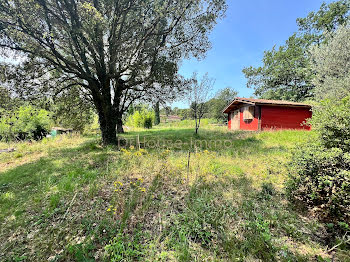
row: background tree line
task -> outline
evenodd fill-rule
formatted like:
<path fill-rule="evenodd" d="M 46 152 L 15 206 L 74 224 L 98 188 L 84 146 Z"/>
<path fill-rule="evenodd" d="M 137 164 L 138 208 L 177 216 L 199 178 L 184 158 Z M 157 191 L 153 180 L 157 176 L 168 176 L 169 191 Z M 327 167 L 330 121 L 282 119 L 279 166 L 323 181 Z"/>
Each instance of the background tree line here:
<path fill-rule="evenodd" d="M 40 139 L 49 134 L 52 127 L 55 126 L 69 128 L 81 133 L 93 124 L 96 114 L 92 105 L 84 100 L 79 98 L 78 90 L 74 89 L 70 90 L 69 93 L 60 96 L 53 99 L 43 99 L 31 101 L 26 100 L 16 97 L 11 96 L 10 92 L 5 88 L 0 88 L 0 138 L 7 141 L 11 140 Z"/>
<path fill-rule="evenodd" d="M 255 90 L 254 94 L 259 97 L 267 99 L 302 101 L 312 99 L 320 93 L 319 86 L 315 85 L 314 79 L 317 74 L 313 65 L 314 64 L 313 55 L 311 51 L 314 46 L 319 46 L 328 41 L 331 37 L 331 33 L 335 32 L 338 28 L 349 23 L 350 7 L 350 0 L 340 0 L 329 4 L 323 3 L 318 11 L 309 13 L 306 18 L 297 18 L 298 31 L 292 35 L 286 40 L 285 44 L 278 47 L 274 46 L 271 50 L 265 50 L 261 66 L 257 67 L 247 67 L 242 70 L 247 79 L 247 87 Z"/>
<path fill-rule="evenodd" d="M 224 124 L 227 120 L 227 115 L 223 113 L 224 108 L 238 95 L 237 91 L 231 87 L 227 87 L 217 91 L 211 98 L 209 97 L 207 101 L 203 102 L 204 106 L 204 113 L 203 117 L 208 118 L 215 119 L 219 123 Z M 189 108 L 181 109 L 177 107 L 171 108 L 170 106 L 166 106 L 160 109 L 160 114 L 165 115 L 177 115 L 181 117 L 181 119 L 194 119 L 193 111 L 190 108 L 194 106 L 189 106 Z"/>

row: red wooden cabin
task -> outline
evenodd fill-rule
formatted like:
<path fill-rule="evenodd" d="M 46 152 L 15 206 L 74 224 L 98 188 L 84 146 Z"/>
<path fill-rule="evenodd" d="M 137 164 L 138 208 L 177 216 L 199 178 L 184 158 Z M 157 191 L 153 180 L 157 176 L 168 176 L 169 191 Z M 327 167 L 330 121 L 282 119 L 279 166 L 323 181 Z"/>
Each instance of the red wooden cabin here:
<path fill-rule="evenodd" d="M 301 129 L 310 130 L 311 127 L 303 124 L 307 119 L 312 117 L 311 107 L 310 105 L 288 101 L 276 100 L 255 99 L 249 98 L 241 98 L 237 97 L 229 104 L 223 112 L 228 114 L 228 128 L 232 130 L 248 130 L 252 131 L 269 130 L 294 129 Z"/>

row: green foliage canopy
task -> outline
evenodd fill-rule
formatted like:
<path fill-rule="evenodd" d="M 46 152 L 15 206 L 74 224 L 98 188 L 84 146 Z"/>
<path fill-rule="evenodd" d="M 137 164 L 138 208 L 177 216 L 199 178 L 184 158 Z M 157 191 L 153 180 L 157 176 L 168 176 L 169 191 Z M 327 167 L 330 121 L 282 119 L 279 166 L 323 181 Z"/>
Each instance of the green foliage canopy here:
<path fill-rule="evenodd" d="M 238 92 L 230 87 L 226 87 L 226 88 L 220 90 L 215 94 L 214 98 L 210 99 L 206 104 L 207 104 L 208 111 L 206 116 L 207 116 L 216 120 L 219 122 L 223 122 L 227 120 L 227 115 L 223 113 L 223 111 L 228 104 L 237 96 Z"/>
<path fill-rule="evenodd" d="M 312 76 L 309 59 L 306 52 L 308 44 L 309 43 L 295 34 L 286 41 L 286 44 L 278 48 L 274 47 L 270 50 L 264 52 L 263 62 L 263 66 L 256 68 L 252 67 L 244 68 L 243 71 L 247 79 L 247 86 L 255 88 L 255 95 L 256 95 L 265 99 L 277 99 L 284 100 L 301 101 L 312 96 L 312 92 L 313 86 L 311 82 Z"/>
<path fill-rule="evenodd" d="M 62 94 L 54 100 L 52 108 L 53 114 L 53 118 L 56 124 L 63 127 L 67 128 L 71 128 L 76 131 L 83 132 L 86 127 L 92 124 L 95 113 L 93 106 L 89 101 L 82 99 L 79 88 L 73 88 L 68 91 Z"/>
<path fill-rule="evenodd" d="M 0 118 L 0 135 L 1 139 L 5 140 L 22 139 L 28 138 L 39 139 L 46 135 L 49 131 L 52 124 L 51 118 L 51 114 L 47 111 L 43 109 L 38 109 L 32 106 L 22 106 L 11 114 Z"/>
<path fill-rule="evenodd" d="M 317 101 L 325 99 L 336 99 L 338 100 L 350 95 L 350 26 L 345 26 L 339 28 L 335 33 L 331 34 L 332 33 L 327 34 L 328 40 L 322 44 L 313 46 L 311 49 L 312 67 L 315 74 L 313 81 L 315 88 L 315 97 Z"/>
<path fill-rule="evenodd" d="M 126 124 L 129 126 L 137 128 L 144 128 L 151 129 L 155 120 L 155 115 L 154 111 L 143 107 L 139 110 L 135 110 L 128 118 Z"/>
<path fill-rule="evenodd" d="M 297 21 L 299 28 L 299 32 L 294 34 L 287 40 L 285 44 L 277 48 L 275 47 L 270 50 L 264 52 L 263 65 L 256 68 L 252 66 L 242 69 L 247 79 L 247 87 L 255 89 L 255 95 L 267 99 L 277 99 L 297 101 L 302 101 L 314 96 L 314 83 L 312 82 L 314 74 L 312 70 L 309 49 L 310 45 L 322 43 L 325 40 L 324 33 L 335 31 L 340 25 L 344 25 L 349 21 L 350 7 L 350 0 L 342 0 L 327 4 L 323 4 L 317 12 L 312 12 L 305 18 L 299 18 Z"/>

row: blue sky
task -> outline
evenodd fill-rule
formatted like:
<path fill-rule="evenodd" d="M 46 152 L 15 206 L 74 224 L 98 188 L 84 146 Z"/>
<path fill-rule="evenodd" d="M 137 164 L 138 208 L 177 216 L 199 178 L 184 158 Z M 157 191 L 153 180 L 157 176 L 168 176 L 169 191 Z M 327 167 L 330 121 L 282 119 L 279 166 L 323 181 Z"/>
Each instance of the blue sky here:
<path fill-rule="evenodd" d="M 249 97 L 253 95 L 253 90 L 246 87 L 246 80 L 242 72 L 243 67 L 251 66 L 260 66 L 264 50 L 270 49 L 275 45 L 281 45 L 292 33 L 297 31 L 296 19 L 300 17 L 306 17 L 309 12 L 318 10 L 324 0 L 318 0 L 227 0 L 228 8 L 225 18 L 219 22 L 211 34 L 210 38 L 212 45 L 212 49 L 208 51 L 206 58 L 200 61 L 193 59 L 183 61 L 179 72 L 186 77 L 190 77 L 194 71 L 198 71 L 200 76 L 208 72 L 209 76 L 216 79 L 215 86 L 213 92 L 225 87 L 230 86 L 238 91 L 240 97 Z M 177 102 L 172 105 L 182 108 L 188 107 L 186 103 L 182 102 Z M 324 1 L 328 3 L 332 1 Z"/>

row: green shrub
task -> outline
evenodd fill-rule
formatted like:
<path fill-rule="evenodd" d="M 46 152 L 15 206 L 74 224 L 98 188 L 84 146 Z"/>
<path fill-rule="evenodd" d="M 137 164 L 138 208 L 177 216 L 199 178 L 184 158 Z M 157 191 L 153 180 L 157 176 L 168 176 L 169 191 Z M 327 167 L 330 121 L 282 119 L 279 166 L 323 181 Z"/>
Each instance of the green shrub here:
<path fill-rule="evenodd" d="M 133 114 L 128 117 L 126 124 L 129 126 L 136 128 L 145 128 L 149 129 L 152 128 L 154 122 L 155 116 L 154 111 L 150 111 L 150 110 L 144 108 L 139 111 L 135 111 Z"/>
<path fill-rule="evenodd" d="M 96 113 L 92 113 L 92 117 L 91 115 L 92 121 L 84 126 L 83 134 L 93 134 L 97 133 L 95 132 L 100 130 L 99 121 L 98 115 Z"/>
<path fill-rule="evenodd" d="M 350 96 L 349 96 L 339 101 L 331 100 L 327 100 L 323 102 L 315 108 L 313 116 L 311 122 L 313 129 L 319 133 L 321 143 L 327 148 L 338 147 L 343 149 L 347 152 L 350 152 Z"/>
<path fill-rule="evenodd" d="M 134 261 L 140 259 L 143 255 L 143 250 L 142 239 L 143 235 L 140 231 L 136 231 L 131 238 L 130 236 L 119 233 L 111 240 L 110 244 L 105 247 L 105 251 L 107 252 L 108 260 L 113 262 L 126 261 Z"/>
<path fill-rule="evenodd" d="M 273 244 L 272 239 L 272 235 L 270 231 L 270 223 L 264 219 L 263 215 L 257 214 L 258 215 L 253 214 L 252 220 L 248 220 L 244 227 L 244 231 L 245 237 L 250 240 L 245 247 L 244 245 L 244 249 L 249 249 L 252 253 L 256 257 L 265 261 L 274 261 L 275 254 L 276 248 Z"/>
<path fill-rule="evenodd" d="M 67 250 L 70 255 L 74 257 L 75 261 L 80 262 L 90 262 L 95 261 L 93 258 L 93 251 L 95 247 L 95 246 L 90 243 L 85 244 L 81 243 L 79 244 L 72 245 L 70 244 L 68 245 Z"/>
<path fill-rule="evenodd" d="M 350 212 L 350 154 L 345 152 L 339 148 L 332 148 L 328 149 L 317 143 L 298 148 L 294 154 L 291 166 L 291 178 L 288 183 L 288 192 L 294 197 L 305 202 L 308 206 L 321 208 L 322 212 L 329 217 L 334 217 L 336 216 L 345 218 L 349 216 Z"/>
<path fill-rule="evenodd" d="M 150 129 L 151 127 L 152 129 L 152 121 L 153 121 L 151 117 L 147 117 L 146 119 L 145 117 L 144 124 L 144 128 Z"/>
<path fill-rule="evenodd" d="M 176 246 L 182 241 L 186 241 L 187 242 L 181 244 L 187 244 L 188 239 L 208 248 L 218 241 L 225 231 L 225 223 L 229 209 L 224 201 L 221 205 L 215 200 L 217 196 L 213 192 L 215 185 L 211 185 L 204 183 L 194 185 L 189 192 L 188 198 L 184 212 L 179 213 L 174 220 L 174 222 L 170 228 L 168 234 L 176 236 L 173 240 Z"/>
<path fill-rule="evenodd" d="M 0 138 L 4 140 L 10 140 L 17 139 L 21 140 L 29 138 L 30 139 L 40 139 L 44 137 L 49 131 L 51 123 L 50 113 L 46 110 L 34 108 L 33 106 L 22 106 L 11 114 L 4 116 L 0 119 Z"/>
<path fill-rule="evenodd" d="M 292 161 L 290 165 L 290 178 L 287 185 L 287 189 L 290 196 L 294 199 L 298 199 L 304 202 L 311 208 L 316 208 L 322 212 L 327 218 L 342 221 L 349 221 L 350 217 L 350 109 L 350 97 L 337 102 L 333 101 L 328 101 L 322 102 L 320 106 L 316 108 L 313 118 L 311 122 L 318 135 L 318 141 L 311 141 L 307 144 L 299 146 L 294 153 Z"/>

